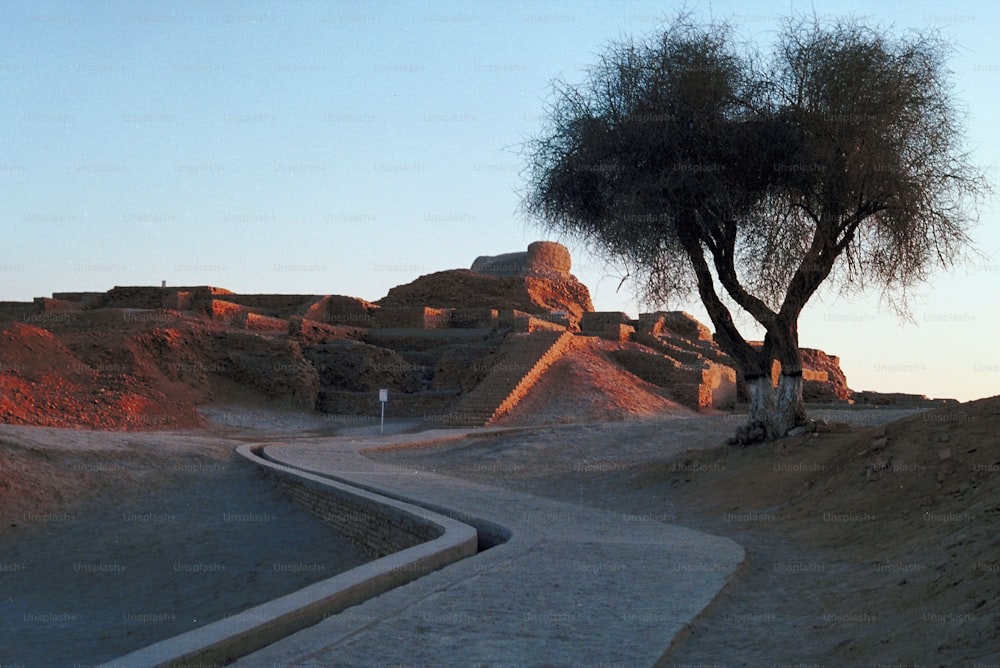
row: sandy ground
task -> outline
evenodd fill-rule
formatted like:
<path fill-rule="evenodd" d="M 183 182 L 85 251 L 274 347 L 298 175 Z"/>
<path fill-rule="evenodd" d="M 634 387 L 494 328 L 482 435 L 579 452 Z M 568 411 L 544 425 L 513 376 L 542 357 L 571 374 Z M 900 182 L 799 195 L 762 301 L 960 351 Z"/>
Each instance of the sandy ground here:
<path fill-rule="evenodd" d="M 433 447 L 370 453 L 378 459 L 623 513 L 630 521 L 658 521 L 680 524 L 731 537 L 748 548 L 745 568 L 663 660 L 665 666 L 996 666 L 1000 661 L 1000 567 L 997 532 L 1000 515 L 1000 403 L 995 400 L 952 412 L 871 411 L 815 412 L 833 422 L 831 432 L 747 449 L 718 446 L 732 431 L 735 418 L 715 417 L 558 426 Z M 886 468 L 871 470 L 878 461 L 889 462 Z M 678 444 L 689 451 L 677 457 Z"/>
<path fill-rule="evenodd" d="M 287 500 L 275 486 L 233 453 L 237 442 L 199 432 L 122 434 L 42 428 L 0 426 L 0 632 L 0 666 L 89 666 L 246 609 L 348 569 L 369 559 L 362 551 Z"/>

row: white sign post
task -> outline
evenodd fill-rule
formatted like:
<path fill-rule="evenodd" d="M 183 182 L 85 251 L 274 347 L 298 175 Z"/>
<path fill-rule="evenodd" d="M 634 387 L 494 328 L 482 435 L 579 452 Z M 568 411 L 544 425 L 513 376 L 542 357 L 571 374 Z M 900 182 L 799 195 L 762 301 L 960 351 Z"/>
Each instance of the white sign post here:
<path fill-rule="evenodd" d="M 384 415 L 385 405 L 388 400 L 388 389 L 379 389 L 379 400 L 381 404 L 381 413 L 380 430 L 380 434 L 384 432 Z"/>

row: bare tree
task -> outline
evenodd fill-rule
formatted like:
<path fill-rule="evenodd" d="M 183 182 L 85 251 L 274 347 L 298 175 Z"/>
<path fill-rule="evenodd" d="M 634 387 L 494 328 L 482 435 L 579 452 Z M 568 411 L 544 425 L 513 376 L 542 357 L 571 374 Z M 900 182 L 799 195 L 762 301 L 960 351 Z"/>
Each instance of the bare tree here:
<path fill-rule="evenodd" d="M 557 81 L 546 128 L 527 144 L 528 184 L 523 210 L 548 229 L 579 238 L 601 255 L 621 260 L 642 280 L 640 295 L 649 303 L 685 301 L 697 294 L 711 318 L 720 347 L 732 357 L 746 379 L 751 399 L 748 424 L 742 431 L 777 439 L 807 419 L 802 400 L 802 367 L 797 324 L 802 310 L 824 281 L 831 280 L 846 294 L 876 286 L 901 313 L 907 313 L 906 291 L 926 279 L 935 268 L 954 264 L 972 247 L 967 233 L 988 184 L 962 147 L 963 131 L 951 94 L 945 61 L 951 46 L 931 33 L 899 37 L 855 21 L 786 21 L 770 58 L 736 41 L 728 24 L 696 24 L 682 14 L 653 40 L 612 44 L 581 86 Z M 765 331 L 763 345 L 751 345 L 738 330 L 727 301 L 747 312 Z M 774 359 L 781 364 L 781 377 L 775 389 L 770 378 Z"/>

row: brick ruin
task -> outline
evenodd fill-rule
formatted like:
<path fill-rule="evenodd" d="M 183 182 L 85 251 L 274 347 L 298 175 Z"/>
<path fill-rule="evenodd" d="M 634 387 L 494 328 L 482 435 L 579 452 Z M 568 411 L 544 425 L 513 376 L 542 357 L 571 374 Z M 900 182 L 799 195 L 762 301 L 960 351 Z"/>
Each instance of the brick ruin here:
<path fill-rule="evenodd" d="M 271 397 L 293 396 L 296 403 L 347 421 L 353 416 L 377 414 L 378 389 L 390 390 L 391 414 L 459 425 L 485 425 L 507 413 L 577 338 L 595 337 L 615 343 L 608 355 L 630 373 L 657 386 L 673 401 L 697 410 L 730 409 L 746 398 L 742 378 L 704 325 L 683 311 L 643 313 L 636 320 L 621 312 L 594 312 L 588 290 L 571 274 L 569 252 L 559 244 L 538 241 L 525 252 L 477 258 L 471 268 L 436 272 L 394 288 L 377 303 L 343 295 L 239 294 L 212 286 L 167 287 L 117 286 L 104 293 L 65 292 L 27 302 L 0 302 L 0 318 L 40 323 L 102 310 L 119 310 L 127 318 L 162 318 L 162 328 L 193 320 L 229 333 L 215 343 L 213 370 Z M 805 400 L 815 403 L 849 402 L 853 398 L 837 358 L 815 349 L 803 349 Z M 873 393 L 864 393 L 866 403 L 876 403 Z"/>

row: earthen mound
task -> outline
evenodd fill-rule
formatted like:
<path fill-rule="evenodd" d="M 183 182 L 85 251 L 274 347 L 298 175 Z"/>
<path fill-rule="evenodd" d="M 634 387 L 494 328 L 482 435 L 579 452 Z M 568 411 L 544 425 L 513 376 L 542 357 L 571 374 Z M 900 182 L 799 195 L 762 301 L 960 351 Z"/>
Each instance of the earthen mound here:
<path fill-rule="evenodd" d="M 89 337 L 57 336 L 47 330 L 20 323 L 12 323 L 0 330 L 0 421 L 9 424 L 25 424 L 54 427 L 87 427 L 113 430 L 196 426 L 202 423 L 195 410 L 199 391 L 185 384 L 177 385 L 166 379 L 156 363 L 145 355 L 142 340 L 114 331 L 105 337 L 115 340 L 113 345 L 101 346 Z"/>

